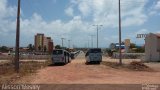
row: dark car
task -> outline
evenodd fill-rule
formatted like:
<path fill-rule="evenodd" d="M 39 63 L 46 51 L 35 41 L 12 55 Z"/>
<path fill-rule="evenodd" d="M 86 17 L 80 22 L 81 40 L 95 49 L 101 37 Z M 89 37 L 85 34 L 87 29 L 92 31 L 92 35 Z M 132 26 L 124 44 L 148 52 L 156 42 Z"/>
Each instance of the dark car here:
<path fill-rule="evenodd" d="M 70 54 L 71 59 L 75 59 L 75 54 L 73 53 Z"/>

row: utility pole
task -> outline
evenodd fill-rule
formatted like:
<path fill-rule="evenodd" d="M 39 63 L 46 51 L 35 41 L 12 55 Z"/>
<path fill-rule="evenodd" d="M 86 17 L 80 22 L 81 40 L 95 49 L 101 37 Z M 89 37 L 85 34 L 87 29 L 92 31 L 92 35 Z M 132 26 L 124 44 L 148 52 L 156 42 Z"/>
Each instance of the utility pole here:
<path fill-rule="evenodd" d="M 98 47 L 98 34 L 99 26 L 104 26 L 102 25 L 92 25 L 97 27 L 97 49 Z"/>
<path fill-rule="evenodd" d="M 70 48 L 70 41 L 72 40 L 68 40 L 68 48 Z"/>
<path fill-rule="evenodd" d="M 16 42 L 15 55 L 15 70 L 18 74 L 19 72 L 19 43 L 20 39 L 19 41 L 20 35 L 20 2 L 21 4 L 20 0 L 18 0 L 18 4 L 17 13 L 17 20 L 16 33 Z"/>
<path fill-rule="evenodd" d="M 88 41 L 88 50 L 89 48 L 89 39 Z"/>
<path fill-rule="evenodd" d="M 120 0 L 119 1 L 119 64 L 122 65 L 122 58 L 121 45 L 121 4 Z"/>
<path fill-rule="evenodd" d="M 90 38 L 89 40 L 90 37 L 87 38 L 87 42 L 88 50 L 90 47 Z"/>
<path fill-rule="evenodd" d="M 63 40 L 66 38 L 61 38 L 62 42 L 62 49 L 63 47 Z"/>

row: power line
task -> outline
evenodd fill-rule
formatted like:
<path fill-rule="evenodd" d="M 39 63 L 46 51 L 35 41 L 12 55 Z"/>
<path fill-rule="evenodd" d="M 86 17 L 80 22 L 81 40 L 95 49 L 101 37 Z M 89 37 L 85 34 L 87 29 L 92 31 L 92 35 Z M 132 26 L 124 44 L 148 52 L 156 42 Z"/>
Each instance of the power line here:
<path fill-rule="evenodd" d="M 132 5 L 134 6 L 143 5 L 147 3 L 145 1 L 141 2 L 143 1 L 128 1 L 124 2 L 124 1 L 120 3 L 122 7 L 123 6 L 128 6 Z"/>

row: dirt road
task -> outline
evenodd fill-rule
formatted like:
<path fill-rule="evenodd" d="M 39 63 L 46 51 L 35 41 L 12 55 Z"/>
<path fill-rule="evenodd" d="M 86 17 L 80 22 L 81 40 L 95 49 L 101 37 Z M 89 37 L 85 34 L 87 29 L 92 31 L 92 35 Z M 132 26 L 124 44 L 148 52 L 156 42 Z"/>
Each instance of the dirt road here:
<path fill-rule="evenodd" d="M 62 66 L 49 66 L 43 69 L 39 70 L 37 74 L 27 78 L 25 76 L 25 79 L 22 79 L 23 83 L 26 83 L 26 82 L 26 80 L 30 82 L 27 82 L 28 83 L 35 84 L 142 84 L 146 83 L 153 84 L 160 84 L 160 72 L 158 71 L 154 72 L 140 71 L 130 71 L 115 69 L 108 66 L 102 65 L 103 64 L 97 65 L 85 65 L 85 60 L 84 53 L 81 53 L 77 58 L 70 63 L 66 65 Z M 107 60 L 107 58 L 103 58 L 103 60 Z"/>

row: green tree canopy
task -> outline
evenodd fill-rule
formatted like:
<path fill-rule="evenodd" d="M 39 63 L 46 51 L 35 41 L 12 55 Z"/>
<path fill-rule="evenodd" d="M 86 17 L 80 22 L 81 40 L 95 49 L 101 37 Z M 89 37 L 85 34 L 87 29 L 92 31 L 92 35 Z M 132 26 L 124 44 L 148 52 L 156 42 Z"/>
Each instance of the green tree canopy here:
<path fill-rule="evenodd" d="M 63 48 L 59 45 L 56 45 L 55 48 L 56 49 L 60 49 Z"/>
<path fill-rule="evenodd" d="M 4 46 L 0 47 L 0 52 L 8 52 L 9 50 L 7 46 Z"/>

